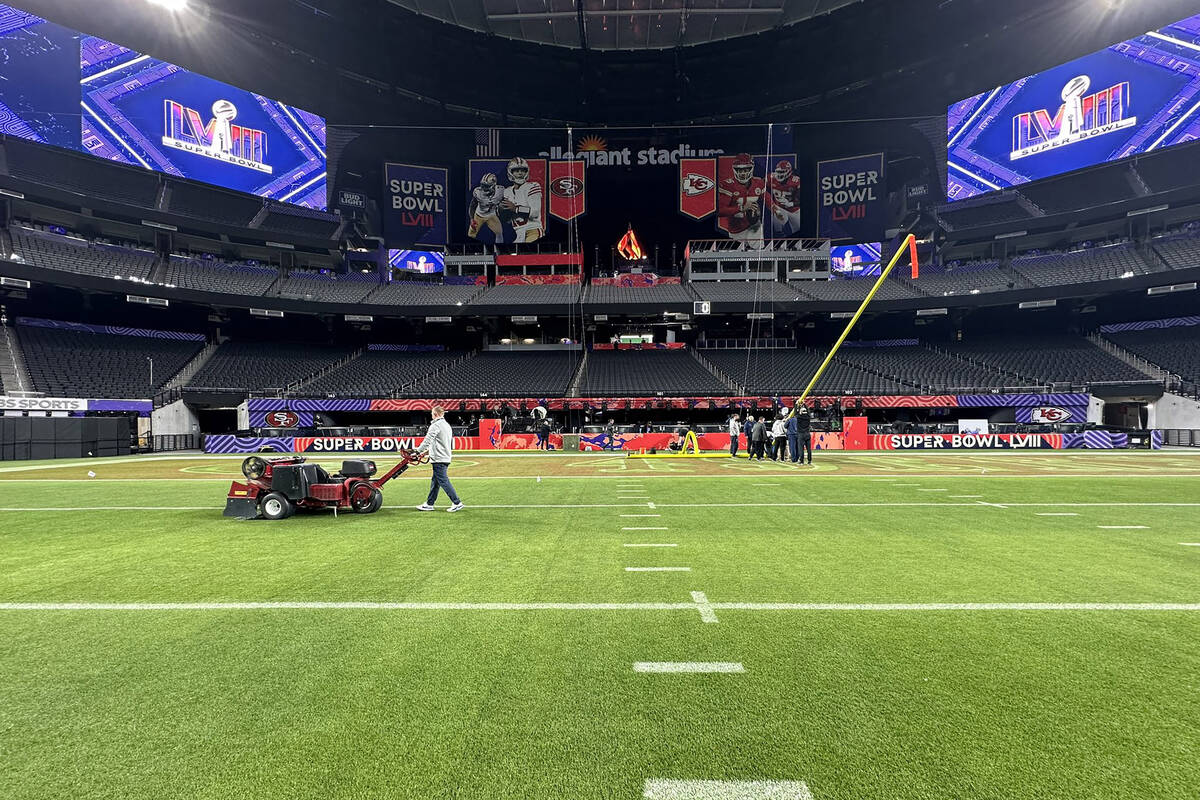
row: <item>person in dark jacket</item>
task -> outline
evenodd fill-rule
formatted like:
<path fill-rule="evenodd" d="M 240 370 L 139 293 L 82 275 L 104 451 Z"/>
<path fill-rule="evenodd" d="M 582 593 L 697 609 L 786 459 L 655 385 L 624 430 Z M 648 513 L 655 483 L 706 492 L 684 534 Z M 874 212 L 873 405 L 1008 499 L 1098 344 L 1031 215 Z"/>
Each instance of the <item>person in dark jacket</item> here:
<path fill-rule="evenodd" d="M 752 458 L 754 454 L 753 437 L 753 431 L 755 424 L 753 413 L 747 412 L 745 421 L 743 425 L 743 431 L 745 435 L 747 451 L 747 458 Z"/>
<path fill-rule="evenodd" d="M 791 462 L 796 464 L 799 458 L 798 439 L 798 417 L 800 410 L 803 406 L 798 406 L 793 413 L 787 417 L 785 428 L 788 445 L 788 450 L 791 456 Z"/>
<path fill-rule="evenodd" d="M 765 417 L 760 416 L 757 421 L 753 426 L 751 434 L 752 445 L 751 457 L 757 457 L 758 461 L 763 461 L 768 437 L 767 430 L 765 423 Z"/>
<path fill-rule="evenodd" d="M 812 465 L 811 422 L 810 415 L 806 406 L 801 405 L 790 421 L 795 423 L 796 433 L 796 447 L 792 451 L 792 459 L 793 463 L 799 462 L 803 463 L 805 451 L 807 454 L 808 464 Z"/>

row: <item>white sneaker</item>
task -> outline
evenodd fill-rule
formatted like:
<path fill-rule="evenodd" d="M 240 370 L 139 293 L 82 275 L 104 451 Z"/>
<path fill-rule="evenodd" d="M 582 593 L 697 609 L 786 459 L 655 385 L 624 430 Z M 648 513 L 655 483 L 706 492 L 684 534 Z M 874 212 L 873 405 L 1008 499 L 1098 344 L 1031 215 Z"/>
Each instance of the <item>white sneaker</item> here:
<path fill-rule="evenodd" d="M 416 510 L 423 511 L 434 511 L 435 507 L 427 503 L 424 503 L 416 507 Z"/>
<path fill-rule="evenodd" d="M 447 510 L 447 512 L 451 513 L 463 510 L 466 506 L 460 502 L 450 506 Z"/>

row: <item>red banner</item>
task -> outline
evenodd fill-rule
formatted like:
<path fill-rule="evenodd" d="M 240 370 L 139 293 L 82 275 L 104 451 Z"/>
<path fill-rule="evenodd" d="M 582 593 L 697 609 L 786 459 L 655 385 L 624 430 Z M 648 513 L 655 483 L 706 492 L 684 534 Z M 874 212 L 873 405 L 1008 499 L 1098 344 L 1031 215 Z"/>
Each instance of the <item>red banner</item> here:
<path fill-rule="evenodd" d="M 585 161 L 551 161 L 549 165 L 549 208 L 550 214 L 564 221 L 569 221 L 583 214 L 586 210 L 585 187 Z"/>
<path fill-rule="evenodd" d="M 586 452 L 611 450 L 628 451 L 656 450 L 668 454 L 672 443 L 681 444 L 681 438 L 675 433 L 627 434 L 621 433 L 611 436 L 607 434 L 585 434 L 580 435 L 579 449 Z M 844 450 L 843 437 L 839 432 L 812 432 L 811 445 L 814 450 Z M 727 433 L 707 433 L 696 436 L 701 452 L 728 451 L 730 439 Z M 745 435 L 739 435 L 740 450 L 744 453 L 747 449 Z"/>
<path fill-rule="evenodd" d="M 679 159 L 679 209 L 682 214 L 698 220 L 716 213 L 717 207 L 717 159 Z"/>
<path fill-rule="evenodd" d="M 495 285 L 557 285 L 580 284 L 582 280 L 581 275 L 577 273 L 571 274 L 543 275 L 497 275 L 495 281 Z"/>

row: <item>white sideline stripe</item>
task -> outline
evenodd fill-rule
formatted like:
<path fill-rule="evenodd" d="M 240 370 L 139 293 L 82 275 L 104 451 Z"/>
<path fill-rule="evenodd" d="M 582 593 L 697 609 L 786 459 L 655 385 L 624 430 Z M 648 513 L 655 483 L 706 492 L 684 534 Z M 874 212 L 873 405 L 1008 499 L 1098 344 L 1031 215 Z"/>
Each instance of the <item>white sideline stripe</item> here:
<path fill-rule="evenodd" d="M 1141 530 L 1148 529 L 1149 526 L 1139 525 L 1101 525 L 1097 528 L 1112 530 Z"/>
<path fill-rule="evenodd" d="M 1185 546 L 1200 547 L 1200 543 L 1179 543 L 1180 545 Z"/>
<path fill-rule="evenodd" d="M 734 508 L 897 508 L 908 507 L 931 508 L 958 508 L 967 509 L 987 506 L 1001 508 L 1189 508 L 1200 507 L 1200 502 L 1098 502 L 990 503 L 979 501 L 973 503 L 923 502 L 765 502 L 717 503 L 625 503 L 570 504 L 506 504 L 472 505 L 472 509 L 547 509 L 624 508 Z M 62 507 L 0 507 L 0 512 L 81 512 L 104 511 L 165 511 L 220 510 L 219 502 L 204 506 L 84 506 Z M 621 514 L 620 517 L 659 517 L 661 514 Z M 387 509 L 410 509 L 409 505 L 387 505 Z"/>
<path fill-rule="evenodd" d="M 927 492 L 944 492 L 948 490 L 944 488 L 920 488 L 916 491 Z"/>
<path fill-rule="evenodd" d="M 744 673 L 746 670 L 741 662 L 634 662 L 632 671 L 642 673 Z M 685 795 L 696 800 L 707 800 L 706 796 L 702 795 Z"/>
<path fill-rule="evenodd" d="M 692 568 L 688 567 L 626 567 L 623 569 L 627 572 L 690 572 Z"/>
<path fill-rule="evenodd" d="M 621 528 L 621 530 L 626 531 L 668 530 L 668 527 L 662 526 L 653 526 L 649 527 L 643 526 L 626 526 Z"/>
<path fill-rule="evenodd" d="M 1075 517 L 1080 515 L 1074 512 L 1038 512 L 1034 514 L 1037 516 L 1062 517 Z"/>
<path fill-rule="evenodd" d="M 921 484 L 913 483 L 896 483 L 895 486 L 900 487 L 913 487 L 918 486 Z"/>
<path fill-rule="evenodd" d="M 814 800 L 805 781 L 791 781 L 759 780 L 749 781 L 647 779 L 643 789 L 643 800 Z"/>
<path fill-rule="evenodd" d="M 692 591 L 691 595 L 693 602 L 696 603 L 703 623 L 718 623 L 719 621 L 713 609 L 704 592 Z"/>
<path fill-rule="evenodd" d="M 627 543 L 622 546 L 630 548 L 670 548 L 679 546 L 675 543 Z"/>
<path fill-rule="evenodd" d="M 693 602 L 637 602 L 633 603 L 481 602 L 265 601 L 261 602 L 161 602 L 157 603 L 31 602 L 0 603 L 0 611 L 246 611 L 272 610 L 355 610 L 424 611 L 695 611 L 698 605 Z M 1167 611 L 1200 612 L 1200 603 L 908 603 L 900 604 L 854 603 L 786 603 L 717 602 L 708 604 L 715 610 L 772 611 L 891 612 L 978 611 Z"/>

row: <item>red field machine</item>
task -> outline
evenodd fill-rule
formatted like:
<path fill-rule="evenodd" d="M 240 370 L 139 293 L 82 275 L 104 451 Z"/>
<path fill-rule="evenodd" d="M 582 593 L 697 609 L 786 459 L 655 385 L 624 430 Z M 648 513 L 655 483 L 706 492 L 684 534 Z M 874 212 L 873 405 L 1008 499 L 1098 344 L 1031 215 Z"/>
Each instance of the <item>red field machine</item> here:
<path fill-rule="evenodd" d="M 413 450 L 402 451 L 401 461 L 380 477 L 375 477 L 377 470 L 375 461 L 358 459 L 343 461 L 340 472 L 333 474 L 300 456 L 269 458 L 250 456 L 243 461 L 241 470 L 247 481 L 232 483 L 223 516 L 245 519 L 263 518 L 272 520 L 288 518 L 298 510 L 348 509 L 356 513 L 374 513 L 382 507 L 383 499 L 381 488 L 385 483 L 403 473 L 413 464 L 426 462 L 428 457 Z"/>

